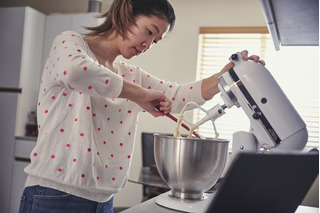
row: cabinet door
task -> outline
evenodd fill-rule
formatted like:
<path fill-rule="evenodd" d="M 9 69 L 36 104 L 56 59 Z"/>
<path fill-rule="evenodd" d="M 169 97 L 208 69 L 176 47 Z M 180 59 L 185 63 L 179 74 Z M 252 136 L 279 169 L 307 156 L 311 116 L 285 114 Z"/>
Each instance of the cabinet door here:
<path fill-rule="evenodd" d="M 21 196 L 23 192 L 25 184 L 25 182 L 27 178 L 27 174 L 25 173 L 24 172 L 24 168 L 30 163 L 26 162 L 20 161 L 15 161 L 14 163 L 13 170 L 12 185 L 11 190 L 10 209 L 10 213 L 17 213 L 19 209 L 20 199 L 21 201 Z"/>
<path fill-rule="evenodd" d="M 100 14 L 96 13 L 80 13 L 78 14 L 55 14 L 47 15 L 46 18 L 45 28 L 44 35 L 43 52 L 42 63 L 42 67 L 44 67 L 45 63 L 53 41 L 58 34 L 64 31 L 69 31 L 67 30 L 75 31 L 79 33 L 86 33 L 90 32 L 83 27 L 89 27 L 96 26 L 102 23 L 103 19 L 95 18 Z"/>
<path fill-rule="evenodd" d="M 0 93 L 0 98 L 1 102 L 0 107 L 0 142 L 1 146 L 0 151 L 0 169 L 1 173 L 0 178 L 0 212 L 9 212 L 9 206 L 10 190 L 12 178 L 12 171 L 14 155 L 15 130 L 16 118 L 17 104 L 18 94 L 14 93 Z"/>
<path fill-rule="evenodd" d="M 24 136 L 25 132 L 25 125 L 28 121 L 26 116 L 32 111 L 36 111 L 37 101 L 40 82 L 41 65 L 43 42 L 43 37 L 45 21 L 45 15 L 34 9 L 30 7 L 25 7 L 25 17 L 23 37 L 23 43 L 21 63 L 20 74 L 20 80 L 19 85 L 22 90 L 21 95 L 19 99 L 19 103 L 17 115 L 19 117 L 18 122 L 16 126 L 16 136 Z"/>
<path fill-rule="evenodd" d="M 71 30 L 75 31 L 83 34 L 91 32 L 84 27 L 92 27 L 97 26 L 103 22 L 103 19 L 99 19 L 96 17 L 100 15 L 97 13 L 81 13 L 79 14 L 72 14 L 71 19 Z"/>
<path fill-rule="evenodd" d="M 69 14 L 51 14 L 53 15 L 48 15 L 46 16 L 44 33 L 42 57 L 42 72 L 50 50 L 53 42 L 56 37 L 57 36 L 62 32 L 64 31 L 71 30 L 71 15 Z"/>
<path fill-rule="evenodd" d="M 12 8 L 0 8 L 0 25 L 3 30 L 1 31 L 0 36 L 0 87 L 13 88 L 19 88 L 20 70 L 23 38 L 25 10 L 24 7 L 14 7 Z"/>

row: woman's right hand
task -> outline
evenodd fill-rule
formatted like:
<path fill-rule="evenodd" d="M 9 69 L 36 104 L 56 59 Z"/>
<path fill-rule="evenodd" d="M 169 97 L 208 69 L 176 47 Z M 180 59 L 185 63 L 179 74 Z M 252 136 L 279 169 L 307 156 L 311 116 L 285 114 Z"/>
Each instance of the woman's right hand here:
<path fill-rule="evenodd" d="M 172 108 L 172 103 L 162 92 L 150 89 L 146 89 L 125 80 L 123 80 L 123 86 L 121 94 L 120 93 L 119 98 L 126 98 L 134 102 L 140 106 L 142 108 L 151 114 L 156 117 L 160 116 L 164 116 L 166 114 L 170 113 Z"/>
<path fill-rule="evenodd" d="M 162 116 L 171 112 L 172 104 L 172 103 L 162 92 L 154 90 L 149 89 L 145 89 L 145 96 L 143 99 L 136 101 L 137 104 L 145 110 L 150 113 L 155 117 Z"/>

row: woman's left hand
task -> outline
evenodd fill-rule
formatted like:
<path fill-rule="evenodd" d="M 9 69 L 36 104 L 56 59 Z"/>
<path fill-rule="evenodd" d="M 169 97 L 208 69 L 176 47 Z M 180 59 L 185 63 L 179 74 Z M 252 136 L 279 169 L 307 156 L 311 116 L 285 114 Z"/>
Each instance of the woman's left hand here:
<path fill-rule="evenodd" d="M 260 57 L 258 55 L 254 55 L 248 56 L 248 51 L 246 50 L 244 50 L 240 52 L 243 60 L 247 61 L 250 60 L 254 61 L 254 62 L 262 64 L 264 67 L 265 65 L 265 64 L 264 60 L 260 60 Z M 234 62 L 228 62 L 230 63 L 226 64 L 220 72 L 220 76 L 221 75 L 226 72 L 230 70 L 230 69 L 234 67 Z"/>
<path fill-rule="evenodd" d="M 202 95 L 205 100 L 209 100 L 210 99 L 215 95 L 220 92 L 219 88 L 218 87 L 218 77 L 227 72 L 236 65 L 232 61 L 230 62 L 224 66 L 220 72 L 213 75 L 203 80 L 201 89 Z M 254 55 L 248 56 L 248 51 L 246 50 L 242 50 L 241 53 L 242 59 L 246 61 L 251 60 L 264 66 L 265 66 L 265 62 L 262 60 L 260 60 L 260 57 L 256 55 Z"/>
<path fill-rule="evenodd" d="M 262 64 L 264 67 L 265 65 L 265 64 L 264 60 L 260 60 L 260 57 L 257 55 L 252 55 L 248 57 L 248 52 L 247 50 L 243 50 L 242 52 L 241 50 L 242 59 L 246 61 L 249 60 L 253 60 L 254 62 Z"/>

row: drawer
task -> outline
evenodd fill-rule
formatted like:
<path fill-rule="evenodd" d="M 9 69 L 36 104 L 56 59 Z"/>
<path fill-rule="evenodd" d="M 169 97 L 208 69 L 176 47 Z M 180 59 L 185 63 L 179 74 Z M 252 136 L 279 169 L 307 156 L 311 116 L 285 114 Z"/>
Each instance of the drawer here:
<path fill-rule="evenodd" d="M 36 144 L 36 139 L 33 140 L 20 138 L 16 138 L 15 143 L 15 148 L 14 157 L 17 158 L 30 159 L 30 155 L 32 151 Z"/>

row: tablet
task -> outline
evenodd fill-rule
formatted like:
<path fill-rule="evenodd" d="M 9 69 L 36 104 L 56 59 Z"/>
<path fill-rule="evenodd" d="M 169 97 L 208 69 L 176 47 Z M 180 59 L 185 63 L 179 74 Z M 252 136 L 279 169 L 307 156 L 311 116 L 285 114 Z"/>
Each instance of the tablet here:
<path fill-rule="evenodd" d="M 263 154 L 243 153 L 238 155 L 231 165 L 224 178 L 218 190 L 210 203 L 206 212 L 219 213 L 223 212 L 246 213 L 293 213 L 301 203 L 318 175 L 319 171 L 319 157 L 318 152 L 311 153 L 283 154 Z"/>

